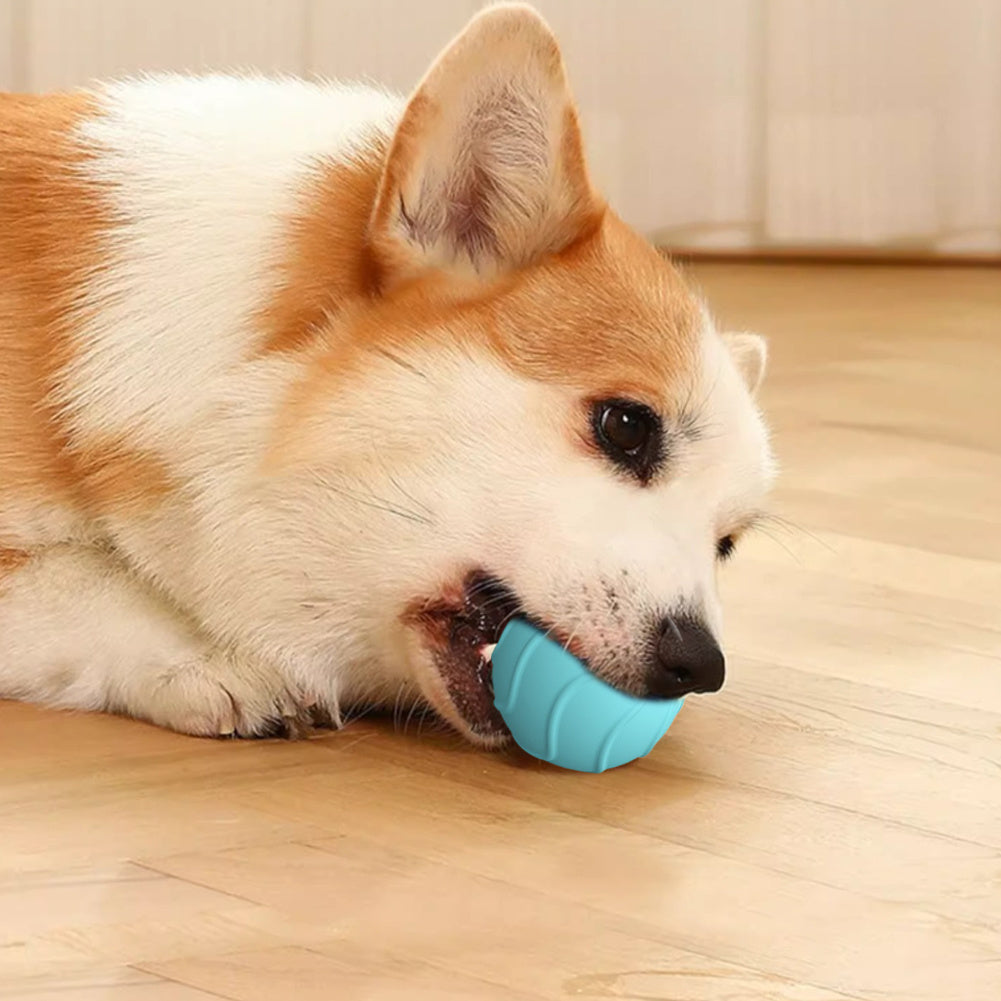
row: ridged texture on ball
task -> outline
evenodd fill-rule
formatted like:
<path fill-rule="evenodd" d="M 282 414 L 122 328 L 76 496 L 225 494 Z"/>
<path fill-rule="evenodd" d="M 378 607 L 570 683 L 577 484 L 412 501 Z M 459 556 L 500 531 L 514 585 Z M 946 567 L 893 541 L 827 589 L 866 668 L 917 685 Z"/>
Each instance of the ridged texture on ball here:
<path fill-rule="evenodd" d="M 523 620 L 514 620 L 507 625 L 492 655 L 495 703 L 517 743 L 531 755 L 568 769 L 599 773 L 648 754 L 671 725 L 684 700 L 641 699 L 624 694 L 596 677 L 575 657 Z"/>

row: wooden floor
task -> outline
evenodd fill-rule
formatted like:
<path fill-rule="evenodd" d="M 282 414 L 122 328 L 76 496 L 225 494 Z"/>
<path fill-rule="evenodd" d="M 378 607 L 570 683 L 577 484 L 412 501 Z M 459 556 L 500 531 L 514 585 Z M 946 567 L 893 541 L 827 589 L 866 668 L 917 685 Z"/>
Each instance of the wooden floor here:
<path fill-rule="evenodd" d="M 650 759 L 601 776 L 570 774 L 511 755 L 480 754 L 453 740 L 368 722 L 305 743 L 214 743 L 179 737 L 133 722 L 0 705 L 0 997 L 42 1001 L 192 1001 L 218 997 L 251 1001 L 609 998 L 667 1001 L 999 1001 L 1001 977 L 1001 271 L 713 265 L 694 271 L 727 324 L 761 330 L 772 338 L 773 363 L 765 396 L 784 469 L 775 509 L 784 518 L 747 543 L 723 578 L 729 618 L 730 681 L 715 698 L 692 699 Z"/>

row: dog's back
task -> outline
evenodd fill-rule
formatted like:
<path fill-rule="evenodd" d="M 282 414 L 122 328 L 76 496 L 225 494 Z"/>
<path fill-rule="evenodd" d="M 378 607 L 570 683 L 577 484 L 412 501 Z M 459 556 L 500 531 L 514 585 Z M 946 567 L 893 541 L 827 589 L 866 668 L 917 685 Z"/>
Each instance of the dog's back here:
<path fill-rule="evenodd" d="M 398 114 L 399 101 L 377 90 L 262 79 L 161 77 L 109 86 L 100 91 L 44 96 L 0 95 L 0 541 L 35 546 L 86 532 L 89 519 L 140 502 L 144 493 L 161 491 L 189 445 L 191 425 L 217 404 L 237 363 L 295 342 L 318 316 L 354 291 L 358 269 L 357 243 L 366 219 L 352 217 L 352 203 L 370 207 L 386 137 Z M 314 227 L 325 232 L 307 266 L 297 267 L 298 245 Z M 357 186 L 372 188 L 361 201 L 351 195 Z"/>

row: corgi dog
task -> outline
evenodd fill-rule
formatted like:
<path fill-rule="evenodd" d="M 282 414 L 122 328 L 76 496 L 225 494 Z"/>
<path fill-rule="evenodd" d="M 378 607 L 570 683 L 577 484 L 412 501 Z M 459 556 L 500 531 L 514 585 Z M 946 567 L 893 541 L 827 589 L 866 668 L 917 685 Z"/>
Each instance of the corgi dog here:
<path fill-rule="evenodd" d="M 261 78 L 157 76 L 49 96 L 0 95 L 0 697 L 131 716 L 196 736 L 296 734 L 364 706 L 428 707 L 472 741 L 491 747 L 509 738 L 493 702 L 487 649 L 513 615 L 545 628 L 609 684 L 642 697 L 716 691 L 724 681 L 715 567 L 761 512 L 774 470 L 767 433 L 755 400 L 767 354 L 760 336 L 717 332 L 708 309 L 667 260 L 616 216 L 593 187 L 560 49 L 548 25 L 529 6 L 502 5 L 480 12 L 436 60 L 408 100 L 368 87 Z"/>

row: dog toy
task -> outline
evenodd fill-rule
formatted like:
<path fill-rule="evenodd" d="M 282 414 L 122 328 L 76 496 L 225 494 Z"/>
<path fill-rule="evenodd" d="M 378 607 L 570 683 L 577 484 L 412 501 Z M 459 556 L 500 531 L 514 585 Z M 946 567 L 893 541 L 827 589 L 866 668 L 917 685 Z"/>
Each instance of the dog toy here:
<path fill-rule="evenodd" d="M 647 755 L 666 732 L 681 707 L 683 699 L 659 700 L 635 697 L 619 691 L 591 673 L 577 658 L 526 621 L 514 619 L 505 627 L 491 655 L 495 705 L 519 745 L 531 755 L 571 770 L 598 773 Z"/>

